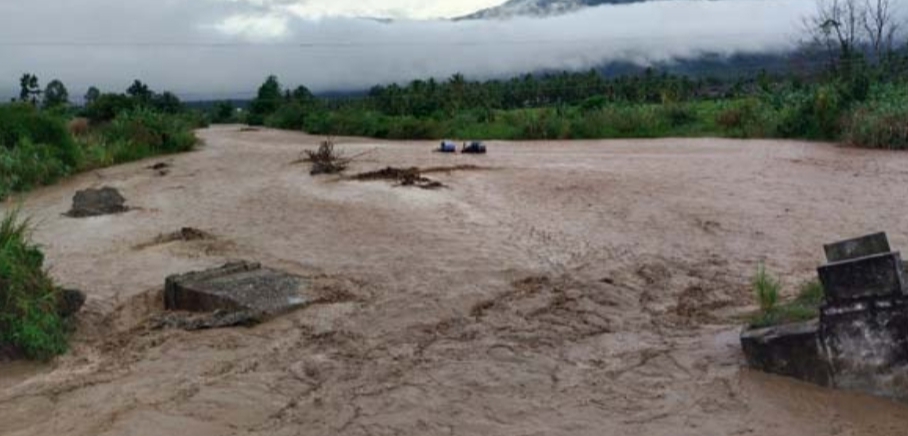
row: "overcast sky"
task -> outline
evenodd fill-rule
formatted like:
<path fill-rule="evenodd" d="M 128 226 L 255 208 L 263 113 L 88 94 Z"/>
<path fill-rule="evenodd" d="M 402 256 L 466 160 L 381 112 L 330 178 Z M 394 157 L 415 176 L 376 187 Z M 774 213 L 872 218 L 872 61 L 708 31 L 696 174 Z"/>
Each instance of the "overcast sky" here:
<path fill-rule="evenodd" d="M 786 50 L 798 39 L 801 18 L 815 9 L 812 0 L 729 0 L 713 1 L 679 0 L 593 8 L 556 18 L 453 22 L 438 18 L 457 16 L 501 2 L 489 0 L 0 0 L 0 95 L 15 93 L 21 73 L 34 71 L 44 83 L 53 78 L 61 79 L 75 96 L 81 96 L 89 85 L 98 85 L 102 90 L 121 91 L 136 77 L 158 90 L 171 89 L 186 98 L 244 97 L 254 90 L 267 74 L 277 74 L 285 85 L 305 84 L 316 91 L 355 88 L 432 76 L 443 79 L 459 71 L 472 79 L 517 74 L 543 69 L 584 69 L 611 60 L 655 61 L 707 52 Z M 395 18 L 391 24 L 356 17 Z"/>

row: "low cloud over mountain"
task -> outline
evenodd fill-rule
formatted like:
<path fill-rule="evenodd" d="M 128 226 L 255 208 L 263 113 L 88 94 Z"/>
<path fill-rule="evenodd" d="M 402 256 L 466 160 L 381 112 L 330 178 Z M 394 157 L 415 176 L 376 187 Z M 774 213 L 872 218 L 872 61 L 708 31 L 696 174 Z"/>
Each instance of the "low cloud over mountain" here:
<path fill-rule="evenodd" d="M 45 81 L 61 78 L 78 96 L 91 84 L 107 90 L 122 90 L 136 77 L 159 89 L 170 89 L 188 98 L 246 97 L 267 74 L 276 74 L 288 85 L 305 84 L 315 90 L 360 89 L 376 84 L 430 77 L 445 78 L 459 71 L 471 78 L 497 77 L 547 69 L 585 69 L 611 61 L 648 62 L 695 56 L 704 52 L 728 53 L 785 50 L 797 43 L 802 16 L 815 10 L 812 1 L 796 0 L 659 1 L 589 8 L 545 19 L 519 18 L 508 20 L 397 20 L 392 23 L 335 16 L 305 6 L 310 3 L 293 0 L 84 0 L 77 3 L 52 0 L 0 2 L 0 95 L 14 93 L 20 74 L 33 71 Z M 373 9 L 352 7 L 348 14 L 382 16 Z"/>
<path fill-rule="evenodd" d="M 518 17 L 546 17 L 578 11 L 585 8 L 595 6 L 624 4 L 644 2 L 648 0 L 510 0 L 505 3 L 494 7 L 488 8 L 463 16 L 457 19 L 506 19 Z"/>

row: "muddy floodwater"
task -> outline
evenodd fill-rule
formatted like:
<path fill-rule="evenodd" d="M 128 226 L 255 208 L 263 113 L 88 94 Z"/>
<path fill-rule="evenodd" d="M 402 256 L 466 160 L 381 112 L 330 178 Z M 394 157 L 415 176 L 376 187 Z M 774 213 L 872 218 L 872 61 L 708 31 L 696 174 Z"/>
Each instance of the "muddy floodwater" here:
<path fill-rule="evenodd" d="M 0 363 L 0 434 L 7 435 L 748 435 L 904 435 L 908 430 L 908 406 L 856 394 L 833 391 L 745 370 L 737 338 L 742 315 L 755 308 L 748 283 L 760 262 L 782 277 L 790 296 L 800 282 L 815 277 L 825 242 L 886 230 L 894 247 L 908 247 L 908 154 L 843 148 L 828 144 L 700 139 L 608 141 L 489 142 L 488 156 L 433 154 L 434 142 L 391 142 L 340 137 L 336 147 L 355 158 L 348 175 L 394 167 L 437 168 L 427 176 L 445 186 L 430 190 L 350 177 L 310 176 L 306 164 L 296 163 L 303 149 L 316 147 L 323 138 L 294 133 L 224 126 L 199 131 L 206 144 L 197 151 L 91 172 L 22 197 L 22 206 L 38 226 L 33 237 L 45 247 L 51 274 L 62 285 L 84 290 L 88 296 L 71 352 L 47 366 Z M 319 297 L 314 304 L 258 326 L 192 332 L 151 328 L 163 309 L 161 294 L 165 276 L 217 266 L 234 259 L 250 260 L 308 278 Z M 77 189 L 117 187 L 130 210 L 122 214 L 78 219 L 64 216 Z M 184 227 L 201 230 L 207 238 L 167 238 Z M 147 168 L 158 162 L 169 163 L 168 173 Z"/>

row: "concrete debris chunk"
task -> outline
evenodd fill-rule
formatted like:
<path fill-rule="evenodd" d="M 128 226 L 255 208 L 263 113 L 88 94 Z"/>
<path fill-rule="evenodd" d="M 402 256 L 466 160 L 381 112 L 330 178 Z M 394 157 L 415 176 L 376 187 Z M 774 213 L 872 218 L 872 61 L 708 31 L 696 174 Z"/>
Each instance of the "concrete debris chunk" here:
<path fill-rule="evenodd" d="M 309 304 L 313 299 L 308 293 L 310 284 L 306 279 L 280 271 L 262 267 L 259 263 L 241 261 L 227 264 L 221 267 L 202 271 L 171 276 L 166 279 L 164 297 L 165 309 L 173 311 L 216 313 L 219 319 L 210 326 L 245 324 L 249 320 L 262 320 L 285 313 Z M 224 314 L 245 314 L 236 320 Z"/>
<path fill-rule="evenodd" d="M 880 254 L 888 253 L 892 251 L 886 233 L 882 232 L 825 245 L 824 246 L 827 262 L 833 263 L 865 257 Z"/>
<path fill-rule="evenodd" d="M 900 253 L 886 253 L 833 263 L 822 266 L 818 269 L 819 278 L 823 285 L 826 297 L 830 301 L 839 302 L 870 297 L 887 297 L 903 295 L 905 284 L 901 258 Z"/>

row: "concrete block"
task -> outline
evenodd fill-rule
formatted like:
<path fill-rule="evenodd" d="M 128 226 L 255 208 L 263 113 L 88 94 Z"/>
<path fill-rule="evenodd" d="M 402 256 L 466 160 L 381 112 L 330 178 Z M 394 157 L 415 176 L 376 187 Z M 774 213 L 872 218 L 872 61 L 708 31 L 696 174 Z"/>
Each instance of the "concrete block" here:
<path fill-rule="evenodd" d="M 824 246 L 827 262 L 834 263 L 864 257 L 892 252 L 889 242 L 885 232 L 881 232 L 869 235 L 825 245 Z"/>
<path fill-rule="evenodd" d="M 824 386 L 832 386 L 832 371 L 820 345 L 818 320 L 759 329 L 745 330 L 741 336 L 741 344 L 749 365 L 753 369 L 784 376 L 796 378 Z"/>
<path fill-rule="evenodd" d="M 869 256 L 825 265 L 818 269 L 819 276 L 824 288 L 828 302 L 833 303 L 869 297 L 884 297 L 900 295 L 904 295 L 904 274 L 900 254 L 896 252 Z"/>
<path fill-rule="evenodd" d="M 908 299 L 901 297 L 875 299 L 825 307 L 822 312 L 820 337 L 831 366 L 834 370 L 834 387 L 856 391 L 901 400 L 908 400 Z"/>
<path fill-rule="evenodd" d="M 311 298 L 307 293 L 310 284 L 303 278 L 275 270 L 264 268 L 259 263 L 241 262 L 234 262 L 215 269 L 172 276 L 165 279 L 165 309 L 195 312 L 246 312 L 269 316 L 277 315 L 303 306 L 311 302 Z"/>

